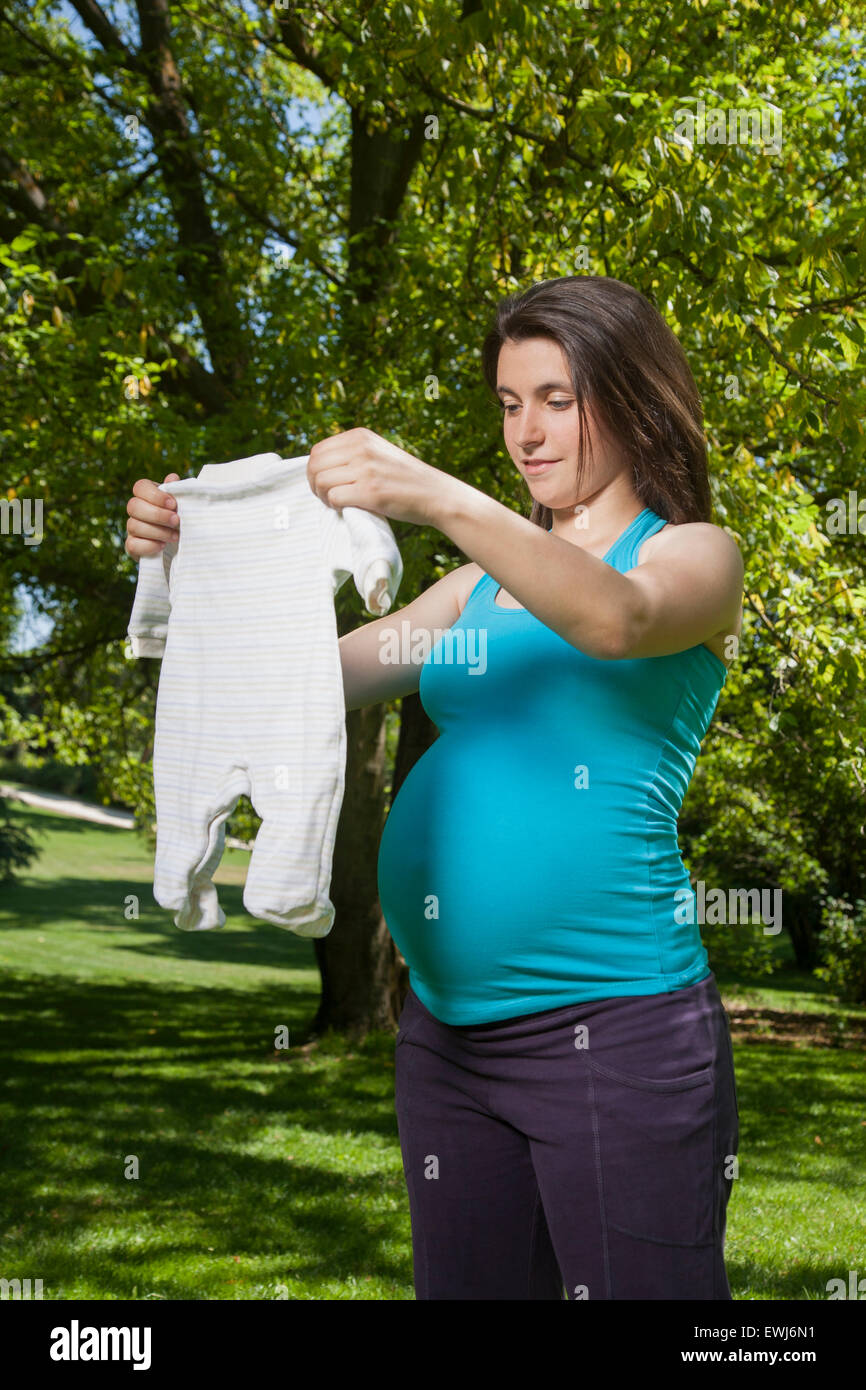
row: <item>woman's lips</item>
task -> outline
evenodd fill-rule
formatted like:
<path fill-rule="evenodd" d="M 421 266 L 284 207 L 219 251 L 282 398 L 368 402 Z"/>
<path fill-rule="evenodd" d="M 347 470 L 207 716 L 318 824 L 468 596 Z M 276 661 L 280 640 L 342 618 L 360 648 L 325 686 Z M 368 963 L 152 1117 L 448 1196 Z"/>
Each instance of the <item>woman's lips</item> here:
<path fill-rule="evenodd" d="M 525 462 L 524 466 L 528 474 L 539 474 L 546 469 L 555 465 L 558 460 L 535 460 Z"/>

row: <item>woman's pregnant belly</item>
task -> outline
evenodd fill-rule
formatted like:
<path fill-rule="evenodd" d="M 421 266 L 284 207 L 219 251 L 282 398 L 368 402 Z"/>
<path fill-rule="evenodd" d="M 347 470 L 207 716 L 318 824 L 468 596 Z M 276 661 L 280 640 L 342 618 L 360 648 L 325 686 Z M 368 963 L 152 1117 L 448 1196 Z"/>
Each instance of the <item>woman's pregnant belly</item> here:
<path fill-rule="evenodd" d="M 480 739 L 476 729 L 471 740 L 442 734 L 411 769 L 389 811 L 380 844 L 378 876 L 380 902 L 391 935 L 428 997 L 461 1001 L 485 992 L 488 998 L 520 997 L 561 984 L 566 998 L 577 998 L 587 986 L 599 995 L 626 982 L 656 981 L 662 971 L 688 969 L 701 945 L 697 927 L 681 927 L 660 950 L 658 911 L 673 923 L 674 890 L 689 884 L 677 845 L 675 819 L 665 818 L 635 785 L 636 770 L 593 756 L 591 784 L 582 786 L 572 747 L 524 746 L 500 738 Z"/>

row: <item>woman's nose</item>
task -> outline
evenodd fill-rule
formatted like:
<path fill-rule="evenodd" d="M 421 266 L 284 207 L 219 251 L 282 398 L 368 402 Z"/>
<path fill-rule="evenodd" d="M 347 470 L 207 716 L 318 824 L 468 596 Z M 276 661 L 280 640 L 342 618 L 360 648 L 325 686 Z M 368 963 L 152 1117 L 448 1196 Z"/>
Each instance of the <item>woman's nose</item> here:
<path fill-rule="evenodd" d="M 539 414 L 528 408 L 520 414 L 519 428 L 516 434 L 516 441 L 521 448 L 525 448 L 542 443 L 544 439 L 544 432 Z"/>

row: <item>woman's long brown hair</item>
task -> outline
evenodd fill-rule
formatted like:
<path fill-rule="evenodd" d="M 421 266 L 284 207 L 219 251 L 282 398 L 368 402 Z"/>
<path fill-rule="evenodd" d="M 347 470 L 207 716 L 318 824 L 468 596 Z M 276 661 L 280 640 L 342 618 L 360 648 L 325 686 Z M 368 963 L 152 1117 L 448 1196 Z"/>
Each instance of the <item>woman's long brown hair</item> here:
<path fill-rule="evenodd" d="M 588 405 L 622 447 L 633 468 L 633 486 L 643 505 L 673 524 L 712 520 L 712 507 L 702 406 L 697 387 L 680 343 L 657 309 L 638 290 L 613 278 L 586 275 L 543 280 L 498 302 L 494 322 L 482 344 L 482 371 L 495 397 L 499 351 L 504 342 L 542 336 L 558 343 L 568 362 L 580 420 L 578 480 L 583 478 L 586 465 L 586 409 Z M 533 499 L 530 520 L 546 529 L 552 524 L 552 512 Z"/>

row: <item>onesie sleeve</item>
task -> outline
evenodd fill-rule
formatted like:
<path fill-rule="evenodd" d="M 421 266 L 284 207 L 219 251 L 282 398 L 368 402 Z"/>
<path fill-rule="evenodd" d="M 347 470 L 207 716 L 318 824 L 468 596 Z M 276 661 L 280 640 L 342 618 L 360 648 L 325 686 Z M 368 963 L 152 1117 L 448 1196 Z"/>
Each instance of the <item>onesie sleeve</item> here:
<path fill-rule="evenodd" d="M 368 611 L 375 616 L 384 616 L 390 610 L 403 573 L 402 559 L 390 526 L 384 518 L 364 509 L 348 506 L 338 512 L 331 509 L 333 521 L 329 527 L 330 532 L 328 554 L 336 591 L 350 573 Z"/>
<path fill-rule="evenodd" d="M 133 658 L 150 657 L 162 658 L 164 652 L 171 606 L 169 587 L 170 569 L 178 550 L 178 541 L 167 542 L 157 555 L 141 557 L 138 562 L 138 577 L 132 610 L 127 632 L 131 643 Z"/>

